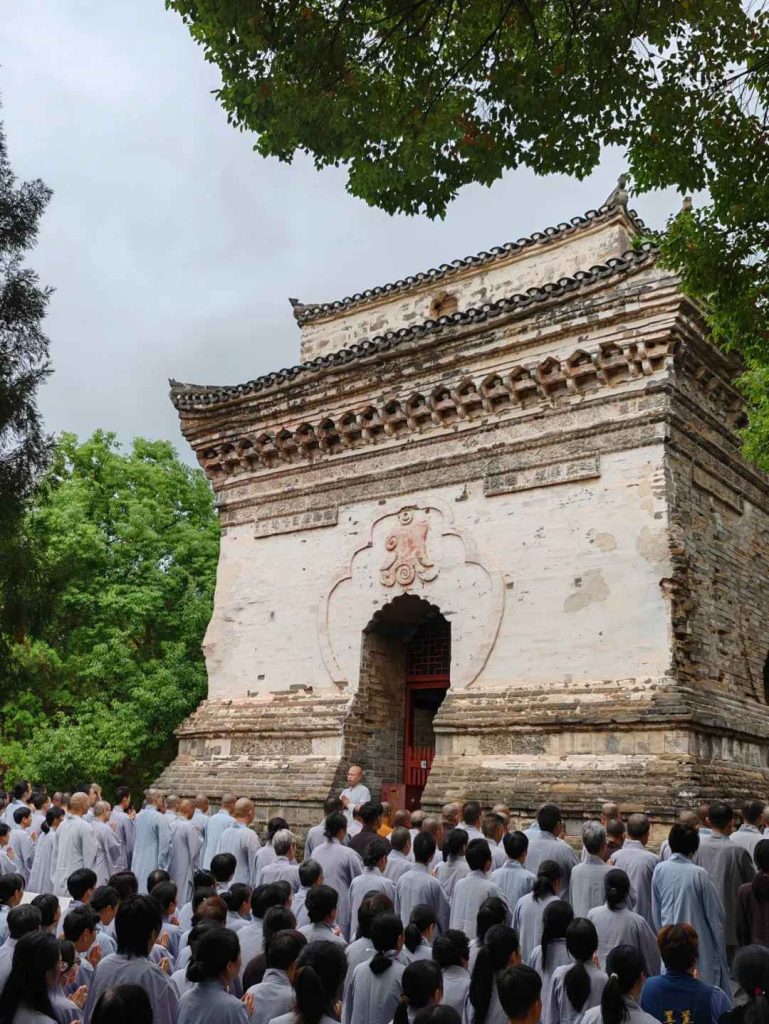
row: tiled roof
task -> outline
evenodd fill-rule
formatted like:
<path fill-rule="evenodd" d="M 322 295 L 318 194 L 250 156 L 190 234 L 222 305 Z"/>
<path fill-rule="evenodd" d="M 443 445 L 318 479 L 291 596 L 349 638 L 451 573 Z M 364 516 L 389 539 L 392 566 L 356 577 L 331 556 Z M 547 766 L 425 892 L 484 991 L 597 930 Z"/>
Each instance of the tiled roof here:
<path fill-rule="evenodd" d="M 590 210 L 582 215 L 530 235 L 477 254 L 453 261 L 414 275 L 360 292 L 332 302 L 306 305 L 295 299 L 290 299 L 296 321 L 302 325 L 327 314 L 347 309 L 370 300 L 415 288 L 427 282 L 440 281 L 470 267 L 478 267 L 491 264 L 511 254 L 532 246 L 559 240 L 588 226 L 608 220 L 621 209 L 639 233 L 645 230 L 645 224 L 635 212 L 613 203 L 604 205 L 597 210 Z"/>
<path fill-rule="evenodd" d="M 567 277 L 494 302 L 387 332 L 292 367 L 269 373 L 243 384 L 231 386 L 208 386 L 188 384 L 170 380 L 172 402 L 178 410 L 208 407 L 281 386 L 301 376 L 326 369 L 340 367 L 357 359 L 386 352 L 416 338 L 423 338 L 457 325 L 483 322 L 560 296 L 605 279 L 625 276 L 654 261 L 657 249 L 648 243 L 639 248 Z"/>

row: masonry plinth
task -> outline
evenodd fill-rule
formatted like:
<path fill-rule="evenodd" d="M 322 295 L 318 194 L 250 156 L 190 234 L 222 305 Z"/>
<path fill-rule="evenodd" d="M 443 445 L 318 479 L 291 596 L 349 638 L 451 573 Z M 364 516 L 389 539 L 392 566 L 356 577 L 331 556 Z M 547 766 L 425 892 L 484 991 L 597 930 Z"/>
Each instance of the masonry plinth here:
<path fill-rule="evenodd" d="M 293 308 L 302 331 L 302 364 L 234 388 L 171 384 L 183 430 L 216 490 L 223 531 L 214 612 L 205 643 L 210 698 L 179 728 L 179 755 L 159 782 L 182 793 L 235 791 L 255 798 L 262 818 L 280 810 L 300 829 L 318 820 L 323 799 L 340 788 L 350 759 L 362 762 L 372 788 L 391 783 L 404 800 L 431 806 L 473 795 L 489 805 L 503 801 L 522 819 L 553 797 L 577 820 L 608 798 L 654 813 L 661 824 L 701 797 L 761 794 L 769 781 L 765 622 L 769 614 L 769 483 L 739 453 L 742 401 L 731 383 L 739 368 L 709 345 L 699 313 L 648 248 L 630 249 L 639 221 L 621 206 L 601 209 L 528 239 L 333 304 Z"/>

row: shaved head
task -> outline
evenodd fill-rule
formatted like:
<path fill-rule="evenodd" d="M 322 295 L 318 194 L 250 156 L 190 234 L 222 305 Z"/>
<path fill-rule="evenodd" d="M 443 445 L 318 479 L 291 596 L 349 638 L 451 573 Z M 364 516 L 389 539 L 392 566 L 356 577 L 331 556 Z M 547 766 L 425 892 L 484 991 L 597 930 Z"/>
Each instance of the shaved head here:
<path fill-rule="evenodd" d="M 85 813 L 89 805 L 89 799 L 88 794 L 79 792 L 72 795 L 69 804 L 69 809 L 76 815 L 81 815 Z"/>
<path fill-rule="evenodd" d="M 233 795 L 229 793 L 225 793 L 222 797 L 221 806 L 227 810 L 231 812 L 235 806 L 237 798 Z"/>
<path fill-rule="evenodd" d="M 209 802 L 208 797 L 204 794 L 198 794 L 195 798 L 195 807 L 206 813 L 209 808 Z"/>
<path fill-rule="evenodd" d="M 193 815 L 195 807 L 194 803 L 192 799 L 185 798 L 180 801 L 179 810 L 180 815 L 188 819 L 191 819 Z"/>
<path fill-rule="evenodd" d="M 254 804 L 249 798 L 239 798 L 234 805 L 234 816 L 239 819 L 248 819 L 249 821 L 253 818 L 254 812 Z"/>

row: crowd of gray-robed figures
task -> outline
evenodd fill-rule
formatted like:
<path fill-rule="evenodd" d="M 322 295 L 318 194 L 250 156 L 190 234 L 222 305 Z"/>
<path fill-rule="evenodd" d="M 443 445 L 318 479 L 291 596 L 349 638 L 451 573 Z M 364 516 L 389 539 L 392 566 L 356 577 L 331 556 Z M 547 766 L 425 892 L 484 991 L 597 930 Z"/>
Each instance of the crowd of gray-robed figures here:
<path fill-rule="evenodd" d="M 718 801 L 681 815 L 658 854 L 649 849 L 651 818 L 636 812 L 623 819 L 617 804 L 604 804 L 598 819 L 583 824 L 581 852 L 567 840 L 560 809 L 546 803 L 526 830 L 512 830 L 506 806 L 484 810 L 476 801 L 445 805 L 440 816 L 392 809 L 372 799 L 355 767 L 341 796 L 327 801 L 323 820 L 308 831 L 303 846 L 284 818 L 271 818 L 262 844 L 255 828 L 252 801 L 226 796 L 213 815 L 204 796 L 189 801 L 149 789 L 137 814 L 128 789 L 118 788 L 111 806 L 95 784 L 70 794 L 35 792 L 23 781 L 0 801 L 0 1024 L 231 1024 L 508 1024 L 755 1024 L 769 1024 L 769 839 L 763 839 L 765 803 L 754 799 L 741 808 L 739 828 L 732 807 Z"/>

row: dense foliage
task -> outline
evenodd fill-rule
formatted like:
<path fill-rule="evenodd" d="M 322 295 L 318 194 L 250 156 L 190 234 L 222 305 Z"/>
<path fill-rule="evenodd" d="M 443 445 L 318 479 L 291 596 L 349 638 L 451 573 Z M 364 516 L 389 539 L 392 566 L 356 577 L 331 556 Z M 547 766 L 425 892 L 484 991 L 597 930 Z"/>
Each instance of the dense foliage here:
<path fill-rule="evenodd" d="M 686 289 L 707 302 L 716 341 L 741 351 L 752 368 L 745 387 L 756 404 L 748 451 L 769 469 L 767 404 L 762 384 L 769 359 L 769 263 L 765 258 L 769 233 L 769 153 L 766 106 L 769 83 L 769 10 L 760 0 L 461 0 L 307 0 L 293 5 L 272 0 L 167 0 L 222 73 L 220 100 L 234 125 L 257 133 L 256 150 L 289 161 L 297 150 L 311 154 L 317 166 L 346 165 L 350 193 L 386 210 L 441 216 L 461 186 L 472 181 L 490 185 L 507 170 L 524 164 L 540 174 L 559 172 L 583 177 L 597 166 L 603 146 L 618 145 L 626 152 L 632 189 L 641 192 L 664 187 L 707 194 L 699 210 L 679 217 L 662 243 L 664 260 L 681 273 Z"/>
<path fill-rule="evenodd" d="M 150 781 L 175 753 L 172 731 L 204 696 L 206 675 L 200 645 L 211 612 L 219 536 L 212 494 L 203 474 L 180 463 L 169 443 L 136 439 L 128 452 L 122 451 L 112 435 L 99 432 L 84 443 L 67 434 L 58 441 L 51 466 L 27 508 L 14 544 L 16 573 L 1 599 L 14 603 L 16 626 L 0 689 L 0 772 L 46 782 L 49 786 L 69 787 L 78 779 L 96 779 L 108 783 L 126 778 L 137 785 Z"/>

